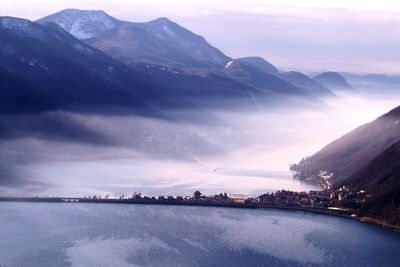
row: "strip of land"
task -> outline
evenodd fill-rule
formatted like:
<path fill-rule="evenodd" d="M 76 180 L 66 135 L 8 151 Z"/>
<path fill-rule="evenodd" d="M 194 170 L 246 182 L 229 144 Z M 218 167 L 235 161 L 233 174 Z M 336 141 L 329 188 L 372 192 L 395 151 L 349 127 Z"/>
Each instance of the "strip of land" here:
<path fill-rule="evenodd" d="M 194 206 L 217 207 L 256 209 L 275 209 L 295 211 L 308 212 L 353 219 L 363 222 L 369 223 L 381 226 L 395 231 L 400 232 L 400 227 L 378 219 L 360 215 L 356 207 L 357 201 L 361 202 L 365 201 L 365 196 L 364 192 L 352 192 L 344 190 L 338 192 L 325 190 L 323 191 L 298 192 L 281 190 L 274 193 L 265 194 L 255 198 L 246 198 L 241 196 L 229 197 L 225 194 L 220 194 L 212 196 L 204 196 L 200 192 L 196 191 L 193 197 L 176 197 L 170 196 L 166 197 L 162 196 L 154 197 L 141 196 L 141 194 L 134 194 L 130 197 L 121 196 L 112 198 L 108 196 L 76 197 L 0 197 L 0 202 L 66 203 L 87 203 L 110 204 L 135 204 L 158 205 L 171 205 Z M 355 208 L 344 207 L 346 203 L 348 207 L 350 202 Z"/>

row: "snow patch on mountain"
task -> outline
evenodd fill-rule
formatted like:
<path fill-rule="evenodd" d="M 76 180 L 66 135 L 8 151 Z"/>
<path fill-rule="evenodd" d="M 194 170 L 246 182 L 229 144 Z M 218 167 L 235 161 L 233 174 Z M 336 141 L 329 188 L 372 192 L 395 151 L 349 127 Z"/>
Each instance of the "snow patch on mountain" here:
<path fill-rule="evenodd" d="M 40 27 L 38 25 L 34 25 L 31 21 L 24 19 L 9 17 L 0 17 L 0 29 L 3 29 L 11 31 L 14 33 L 19 34 L 28 35 L 28 36 L 40 39 L 45 39 L 47 36 L 46 32 Z"/>
<path fill-rule="evenodd" d="M 176 38 L 176 34 L 166 25 L 163 25 L 163 29 L 166 34 L 171 38 Z"/>
<path fill-rule="evenodd" d="M 92 49 L 84 45 L 77 43 L 73 45 L 76 50 L 82 53 L 93 54 L 96 52 Z"/>
<path fill-rule="evenodd" d="M 225 69 L 229 69 L 232 64 L 234 63 L 234 60 L 229 61 L 225 66 Z"/>
<path fill-rule="evenodd" d="M 65 30 L 74 36 L 79 39 L 88 39 L 96 36 L 105 31 L 117 27 L 117 21 L 113 18 L 108 15 L 103 11 L 92 11 L 86 10 L 68 9 L 59 12 L 53 15 L 51 15 L 40 20 L 41 21 L 53 22 L 61 26 Z"/>

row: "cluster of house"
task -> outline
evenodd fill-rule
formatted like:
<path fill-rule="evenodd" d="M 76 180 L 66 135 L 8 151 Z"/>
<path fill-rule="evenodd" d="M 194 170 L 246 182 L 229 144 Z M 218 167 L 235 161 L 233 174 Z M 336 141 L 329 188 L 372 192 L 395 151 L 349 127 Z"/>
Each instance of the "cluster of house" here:
<path fill-rule="evenodd" d="M 264 194 L 257 197 L 248 197 L 242 194 L 230 195 L 223 193 L 209 196 L 205 195 L 198 191 L 194 192 L 193 196 L 188 196 L 184 197 L 180 196 L 162 196 L 154 197 L 143 196 L 139 193 L 135 193 L 128 197 L 122 196 L 116 197 L 119 199 L 167 202 L 196 202 L 217 203 L 248 204 L 264 206 L 285 206 L 296 207 L 319 208 L 337 207 L 356 208 L 362 205 L 368 197 L 368 194 L 362 190 L 355 190 L 345 186 L 338 189 L 328 189 L 321 191 L 298 192 L 285 190 L 278 191 Z M 103 199 L 114 199 L 109 194 L 103 197 Z M 96 199 L 101 197 L 92 197 Z"/>
<path fill-rule="evenodd" d="M 102 197 L 90 197 L 93 199 L 118 199 L 151 202 L 197 202 L 221 204 L 246 204 L 254 206 L 259 206 L 296 207 L 316 209 L 331 209 L 335 207 L 340 208 L 357 209 L 366 201 L 369 195 L 364 190 L 355 190 L 345 186 L 338 189 L 328 189 L 320 191 L 299 192 L 284 190 L 268 193 L 255 197 L 248 197 L 244 195 L 230 195 L 224 193 L 208 196 L 197 191 L 191 196 L 181 197 L 183 196 L 162 196 L 154 197 L 143 196 L 139 193 L 135 193 L 128 197 L 124 196 L 113 197 L 109 195 Z"/>
<path fill-rule="evenodd" d="M 339 207 L 356 208 L 363 204 L 368 199 L 368 194 L 363 190 L 355 190 L 345 186 L 338 189 L 328 189 L 321 191 L 297 192 L 283 190 L 272 193 L 268 193 L 260 196 L 256 199 L 259 203 L 280 205 L 293 206 L 297 206 L 317 208 Z"/>

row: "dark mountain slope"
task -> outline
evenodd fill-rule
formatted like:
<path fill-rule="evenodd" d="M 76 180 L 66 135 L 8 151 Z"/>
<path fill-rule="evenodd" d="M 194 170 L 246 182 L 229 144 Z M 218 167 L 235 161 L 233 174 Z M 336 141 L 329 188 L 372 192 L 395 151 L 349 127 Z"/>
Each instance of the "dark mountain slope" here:
<path fill-rule="evenodd" d="M 3 82 L 4 91 L 19 87 L 18 96 L 24 98 L 35 95 L 37 99 L 44 103 L 50 103 L 54 106 L 63 107 L 77 103 L 84 104 L 101 104 L 105 103 L 113 104 L 145 105 L 141 99 L 156 90 L 139 75 L 121 63 L 111 58 L 79 41 L 55 24 L 40 25 L 26 20 L 8 17 L 0 17 L 0 33 L 2 37 L 0 41 L 0 66 L 3 70 L 2 75 L 6 78 L 8 85 Z M 14 96 L 3 94 L 3 102 L 14 103 L 20 101 Z M 13 85 L 18 80 L 27 86 Z M 49 107 L 41 106 L 45 110 Z"/>
<path fill-rule="evenodd" d="M 371 192 L 374 191 L 382 193 L 385 193 L 386 190 L 391 189 L 397 188 L 400 195 L 400 141 L 392 145 L 379 155 L 370 163 L 365 167 L 355 173 L 347 179 L 344 183 L 361 189 L 365 189 Z"/>
<path fill-rule="evenodd" d="M 2 97 L 0 97 L 0 111 L 5 113 L 16 112 L 27 113 L 31 112 L 49 110 L 57 108 L 58 105 L 56 99 L 48 96 L 38 88 L 36 88 L 27 81 L 20 77 L 3 68 L 0 68 L 0 90 Z"/>
<path fill-rule="evenodd" d="M 382 116 L 372 122 L 360 127 L 331 143 L 312 156 L 303 160 L 298 164 L 291 166 L 292 170 L 297 172 L 297 175 L 302 179 L 308 179 L 320 183 L 325 186 L 331 184 L 340 184 L 347 178 L 352 175 L 357 171 L 367 166 L 371 161 L 382 153 L 392 145 L 400 141 L 400 107 L 397 108 Z M 324 180 L 321 176 L 321 171 L 325 171 L 333 174 L 330 179 Z"/>
<path fill-rule="evenodd" d="M 400 225 L 400 142 L 397 142 L 388 148 L 365 167 L 358 171 L 347 179 L 343 184 L 351 186 L 355 188 L 363 189 L 372 194 L 372 195 L 366 204 L 363 208 L 365 214 L 381 219 L 389 220 L 390 223 Z"/>

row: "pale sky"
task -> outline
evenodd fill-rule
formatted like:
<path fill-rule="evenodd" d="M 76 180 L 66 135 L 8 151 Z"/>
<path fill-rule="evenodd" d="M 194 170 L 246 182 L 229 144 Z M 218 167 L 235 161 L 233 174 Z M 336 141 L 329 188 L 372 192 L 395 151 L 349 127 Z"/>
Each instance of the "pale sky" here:
<path fill-rule="evenodd" d="M 220 0 L 170 0 L 166 1 L 144 0 L 88 0 L 84 1 L 72 0 L 0 0 L 0 15 L 18 16 L 34 20 L 65 8 L 100 9 L 117 18 L 132 21 L 145 21 L 164 16 L 201 35 L 231 57 L 255 55 L 263 56 L 272 63 L 282 68 L 310 71 L 328 70 L 362 72 L 391 73 L 400 73 L 400 4 L 399 0 L 301 0 L 232 0 L 228 1 Z"/>

